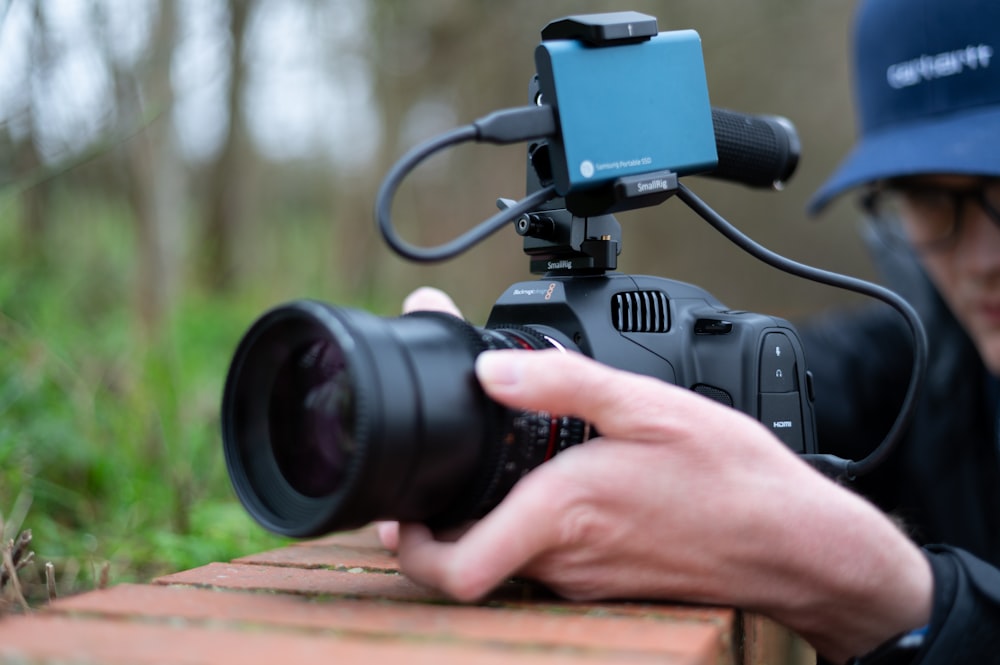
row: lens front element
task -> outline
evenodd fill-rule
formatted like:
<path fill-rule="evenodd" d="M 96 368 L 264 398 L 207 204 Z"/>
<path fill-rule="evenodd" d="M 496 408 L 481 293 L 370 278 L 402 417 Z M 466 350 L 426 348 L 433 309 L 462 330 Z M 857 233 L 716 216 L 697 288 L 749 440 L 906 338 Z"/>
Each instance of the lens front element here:
<path fill-rule="evenodd" d="M 271 391 L 269 417 L 271 449 L 281 473 L 294 489 L 309 497 L 320 497 L 336 490 L 344 474 L 347 462 L 356 446 L 354 438 L 354 396 L 341 348 L 329 340 L 319 340 L 305 346 L 303 352 L 291 354 L 277 372 Z"/>

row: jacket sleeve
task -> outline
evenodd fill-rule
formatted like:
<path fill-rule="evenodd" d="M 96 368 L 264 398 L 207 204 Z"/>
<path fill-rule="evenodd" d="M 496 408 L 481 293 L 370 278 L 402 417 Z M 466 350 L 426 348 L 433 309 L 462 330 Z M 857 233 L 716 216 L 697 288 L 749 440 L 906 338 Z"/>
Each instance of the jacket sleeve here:
<path fill-rule="evenodd" d="M 933 570 L 935 586 L 932 618 L 924 645 L 915 658 L 914 665 L 973 664 L 1000 663 L 1000 570 L 961 550 L 947 546 L 937 545 L 924 548 Z"/>

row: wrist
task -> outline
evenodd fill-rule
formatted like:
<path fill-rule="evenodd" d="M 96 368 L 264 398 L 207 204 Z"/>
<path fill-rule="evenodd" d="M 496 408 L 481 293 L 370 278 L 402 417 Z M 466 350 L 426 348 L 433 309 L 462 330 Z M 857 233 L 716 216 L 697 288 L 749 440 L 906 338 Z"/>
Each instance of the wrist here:
<path fill-rule="evenodd" d="M 865 500 L 831 483 L 827 490 L 814 493 L 807 499 L 810 521 L 791 536 L 799 544 L 782 563 L 789 577 L 784 587 L 791 591 L 769 615 L 799 632 L 821 655 L 834 662 L 847 662 L 853 657 L 870 653 L 892 636 L 900 636 L 929 622 L 933 596 L 933 575 L 927 558 L 886 516 Z"/>

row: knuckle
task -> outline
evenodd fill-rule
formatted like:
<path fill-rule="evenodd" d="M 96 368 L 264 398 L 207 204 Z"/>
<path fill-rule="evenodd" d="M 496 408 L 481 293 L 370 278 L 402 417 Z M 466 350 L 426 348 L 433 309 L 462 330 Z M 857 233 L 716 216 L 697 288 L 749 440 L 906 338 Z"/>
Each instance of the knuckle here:
<path fill-rule="evenodd" d="M 442 589 L 447 595 L 460 602 L 469 603 L 477 601 L 487 594 L 492 586 L 479 571 L 477 567 L 453 567 L 446 574 L 442 584 Z"/>

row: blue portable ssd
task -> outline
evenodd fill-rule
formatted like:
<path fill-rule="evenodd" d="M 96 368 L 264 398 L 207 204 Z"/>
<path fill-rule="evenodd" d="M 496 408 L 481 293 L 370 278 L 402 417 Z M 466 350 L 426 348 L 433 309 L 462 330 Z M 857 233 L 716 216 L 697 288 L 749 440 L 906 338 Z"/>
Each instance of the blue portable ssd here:
<path fill-rule="evenodd" d="M 597 47 L 571 38 L 543 41 L 536 49 L 535 58 L 542 103 L 554 106 L 561 131 L 549 141 L 555 186 L 561 196 L 618 180 L 622 177 L 668 170 L 682 176 L 711 170 L 717 165 L 717 153 L 700 37 L 695 30 L 663 31 L 642 42 Z"/>

